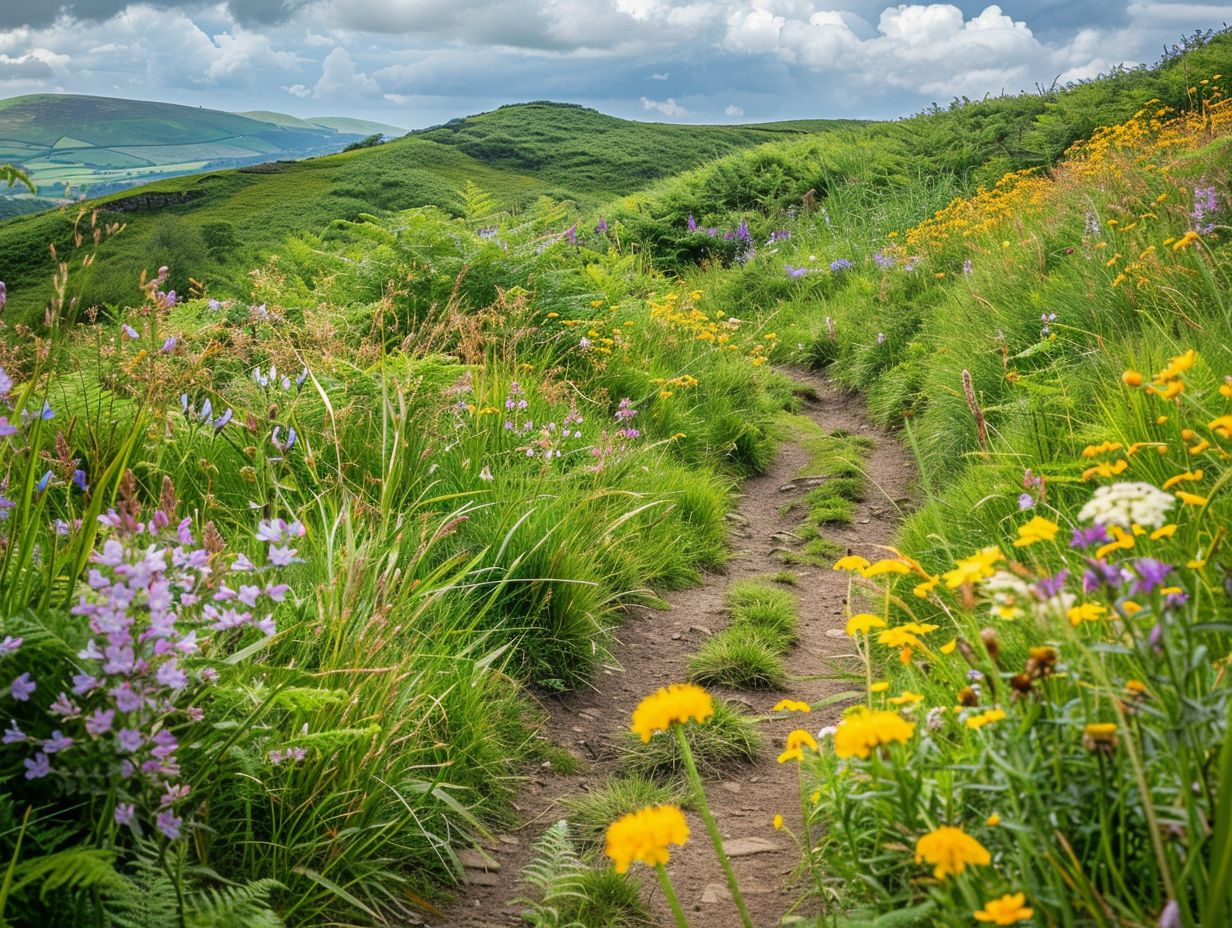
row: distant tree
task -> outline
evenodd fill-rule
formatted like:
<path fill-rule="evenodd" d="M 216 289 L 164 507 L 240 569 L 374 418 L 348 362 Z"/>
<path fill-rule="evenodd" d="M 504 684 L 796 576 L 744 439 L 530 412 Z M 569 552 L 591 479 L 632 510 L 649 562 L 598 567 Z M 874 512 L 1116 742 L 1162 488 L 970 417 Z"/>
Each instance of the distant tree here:
<path fill-rule="evenodd" d="M 346 152 L 375 147 L 383 143 L 384 139 L 383 134 L 377 133 L 366 137 L 347 146 L 343 151 Z"/>

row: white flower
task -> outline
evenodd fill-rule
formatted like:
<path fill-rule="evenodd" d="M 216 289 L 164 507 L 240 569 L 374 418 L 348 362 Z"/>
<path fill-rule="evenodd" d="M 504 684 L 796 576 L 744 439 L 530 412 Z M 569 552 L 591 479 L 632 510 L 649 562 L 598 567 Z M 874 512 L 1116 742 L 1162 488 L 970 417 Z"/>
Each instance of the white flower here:
<path fill-rule="evenodd" d="M 1168 511 L 1176 504 L 1173 497 L 1149 483 L 1138 482 L 1134 483 L 1117 483 L 1098 488 L 1079 513 L 1080 519 L 1102 525 L 1114 525 L 1126 530 L 1131 530 L 1135 524 L 1150 529 L 1159 528 L 1167 522 Z"/>

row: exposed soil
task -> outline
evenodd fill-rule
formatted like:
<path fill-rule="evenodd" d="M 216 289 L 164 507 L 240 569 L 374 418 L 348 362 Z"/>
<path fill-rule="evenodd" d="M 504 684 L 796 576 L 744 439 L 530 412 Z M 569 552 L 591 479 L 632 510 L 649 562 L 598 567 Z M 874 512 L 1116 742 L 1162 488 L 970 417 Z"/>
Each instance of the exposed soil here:
<path fill-rule="evenodd" d="M 634 607 L 617 632 L 613 665 L 602 669 L 590 689 L 547 701 L 547 736 L 589 764 L 583 775 L 561 776 L 549 768 L 532 771 L 517 803 L 525 824 L 486 847 L 500 869 L 467 869 L 469 881 L 439 927 L 476 928 L 523 925 L 519 898 L 529 894 L 519 875 L 544 827 L 564 816 L 558 801 L 598 785 L 617 770 L 622 740 L 635 704 L 656 688 L 685 679 L 687 661 L 707 635 L 726 625 L 723 594 L 731 581 L 784 570 L 780 549 L 792 546 L 791 535 L 803 515 L 783 510 L 809 490 L 801 472 L 810 461 L 805 449 L 794 443 L 784 443 L 768 472 L 745 483 L 737 512 L 731 516 L 731 559 L 725 572 L 706 576 L 703 585 L 667 595 L 670 611 Z M 811 915 L 807 908 L 795 908 L 802 895 L 796 872 L 802 857 L 788 836 L 771 826 L 777 812 L 798 835 L 800 822 L 795 764 L 779 765 L 775 760 L 786 734 L 796 726 L 816 730 L 837 720 L 841 706 L 803 716 L 765 719 L 758 724 L 766 743 L 759 759 L 706 788 L 724 840 L 757 839 L 767 848 L 732 861 L 756 927 L 771 928 L 787 914 Z M 792 370 L 791 376 L 818 395 L 800 410 L 829 433 L 840 428 L 875 440 L 866 467 L 868 492 L 850 525 L 831 526 L 825 536 L 872 561 L 881 555 L 875 546 L 889 544 L 908 504 L 914 469 L 908 453 L 888 434 L 868 423 L 860 397 L 839 391 L 816 374 Z M 843 629 L 848 576 L 823 567 L 795 567 L 801 624 L 799 642 L 787 658 L 793 681 L 786 693 L 724 694 L 754 716 L 768 715 L 773 704 L 785 696 L 814 703 L 848 687 L 825 677 L 835 659 L 851 653 Z M 739 928 L 739 919 L 699 817 L 690 813 L 691 842 L 673 851 L 668 869 L 687 916 L 703 928 Z M 673 920 L 655 881 L 646 879 L 644 895 L 663 926 Z M 471 853 L 465 862 L 479 863 Z"/>

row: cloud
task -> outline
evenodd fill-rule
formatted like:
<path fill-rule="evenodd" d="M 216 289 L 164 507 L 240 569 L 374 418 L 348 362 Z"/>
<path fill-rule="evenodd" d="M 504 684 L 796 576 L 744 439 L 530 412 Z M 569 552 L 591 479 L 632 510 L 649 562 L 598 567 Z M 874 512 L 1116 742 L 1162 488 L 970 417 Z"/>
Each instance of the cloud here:
<path fill-rule="evenodd" d="M 743 117 L 745 113 L 744 109 L 737 105 L 731 104 L 726 107 L 724 111 L 725 115 L 732 117 Z"/>
<path fill-rule="evenodd" d="M 670 76 L 670 72 L 659 72 L 648 75 L 647 80 L 664 81 L 668 80 Z"/>
<path fill-rule="evenodd" d="M 337 47 L 324 58 L 322 74 L 312 90 L 312 96 L 317 99 L 344 99 L 354 96 L 380 95 L 381 91 L 380 85 L 366 74 L 358 70 L 349 51 L 341 47 Z"/>
<path fill-rule="evenodd" d="M 689 114 L 688 110 L 676 102 L 673 98 L 669 98 L 663 101 L 656 101 L 643 96 L 641 102 L 644 109 L 648 111 L 655 111 L 667 117 L 681 117 Z"/>
<path fill-rule="evenodd" d="M 50 63 L 46 60 L 33 54 L 29 54 L 14 58 L 0 53 L 0 83 L 27 80 L 35 80 L 52 78 L 55 72 Z"/>

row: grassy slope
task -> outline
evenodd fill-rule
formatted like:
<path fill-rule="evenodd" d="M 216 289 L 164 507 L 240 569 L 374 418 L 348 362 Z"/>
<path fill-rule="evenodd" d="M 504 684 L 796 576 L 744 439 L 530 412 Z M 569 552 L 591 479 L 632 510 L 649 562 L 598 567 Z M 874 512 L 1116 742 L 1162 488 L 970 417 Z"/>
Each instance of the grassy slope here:
<path fill-rule="evenodd" d="M 126 221 L 128 228 L 106 248 L 97 265 L 78 280 L 83 304 L 115 304 L 131 297 L 141 270 L 168 264 L 173 268 L 172 284 L 184 291 L 190 275 L 225 295 L 242 295 L 236 284 L 257 259 L 269 253 L 290 233 L 322 231 L 332 220 L 433 204 L 455 213 L 462 208 L 461 188 L 470 180 L 505 206 L 521 207 L 542 194 L 594 205 L 609 197 L 637 190 L 656 177 L 678 173 L 723 153 L 770 139 L 828 127 L 826 122 L 744 127 L 674 126 L 628 122 L 575 106 L 531 104 L 509 107 L 365 150 L 263 169 L 219 172 L 165 180 L 98 200 L 103 219 Z M 17 319 L 35 319 L 47 298 L 51 267 L 46 255 L 49 241 L 63 249 L 71 238 L 71 216 L 48 213 L 0 225 L 0 252 L 7 256 L 0 272 L 8 285 L 11 312 Z M 112 215 L 107 206 L 143 193 L 182 195 L 184 202 Z"/>

